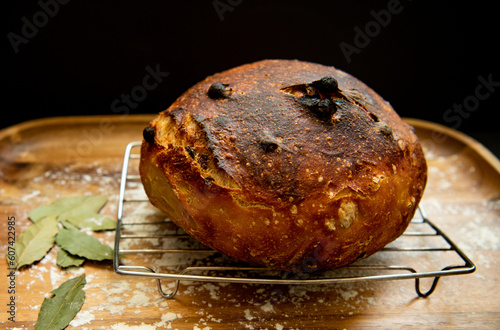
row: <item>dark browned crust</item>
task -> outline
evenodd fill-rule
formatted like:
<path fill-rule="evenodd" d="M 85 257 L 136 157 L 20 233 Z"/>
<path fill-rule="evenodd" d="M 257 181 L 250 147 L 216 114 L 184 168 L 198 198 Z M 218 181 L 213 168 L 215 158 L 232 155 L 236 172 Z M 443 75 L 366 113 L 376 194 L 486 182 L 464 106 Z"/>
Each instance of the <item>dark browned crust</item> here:
<path fill-rule="evenodd" d="M 423 193 L 426 181 L 426 165 L 422 150 L 415 135 L 386 101 L 359 80 L 335 68 L 312 63 L 290 60 L 267 60 L 241 66 L 209 77 L 192 87 L 151 123 L 155 133 L 154 142 L 143 141 L 140 170 L 145 189 L 153 204 L 165 212 L 179 225 L 203 243 L 238 259 L 273 268 L 297 271 L 307 268 L 324 269 L 339 267 L 372 254 L 402 234 L 412 217 Z M 334 77 L 338 83 L 338 90 L 321 90 L 317 81 L 324 77 Z M 315 98 L 330 104 L 326 111 L 318 111 L 306 95 L 311 88 Z M 211 85 L 213 90 L 220 94 L 208 93 Z"/>

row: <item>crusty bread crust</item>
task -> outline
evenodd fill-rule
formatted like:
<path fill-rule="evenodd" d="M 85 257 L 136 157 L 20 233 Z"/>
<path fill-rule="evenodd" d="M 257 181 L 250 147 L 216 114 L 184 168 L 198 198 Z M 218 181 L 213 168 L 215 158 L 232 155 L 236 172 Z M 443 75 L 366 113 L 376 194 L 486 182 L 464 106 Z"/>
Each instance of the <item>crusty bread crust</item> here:
<path fill-rule="evenodd" d="M 390 105 L 371 89 L 354 77 L 335 68 L 296 60 L 266 60 L 237 67 L 209 77 L 192 87 L 152 121 L 141 151 L 140 173 L 145 190 L 153 204 L 164 212 L 177 224 L 204 244 L 238 259 L 271 268 L 298 271 L 337 268 L 373 254 L 401 235 L 407 227 L 423 194 L 427 176 L 426 164 L 422 149 L 412 129 L 402 121 Z"/>

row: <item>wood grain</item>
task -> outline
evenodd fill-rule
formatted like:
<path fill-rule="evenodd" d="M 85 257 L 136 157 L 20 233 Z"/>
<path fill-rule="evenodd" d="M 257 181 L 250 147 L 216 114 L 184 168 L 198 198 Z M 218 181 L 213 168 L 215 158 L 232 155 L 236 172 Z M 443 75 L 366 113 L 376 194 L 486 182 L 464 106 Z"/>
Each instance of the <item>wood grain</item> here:
<path fill-rule="evenodd" d="M 105 194 L 110 200 L 101 213 L 115 218 L 123 153 L 128 142 L 141 139 L 142 129 L 154 115 L 51 118 L 24 123 L 0 131 L 0 243 L 0 275 L 3 279 L 0 294 L 1 307 L 0 321 L 8 328 L 33 328 L 44 296 L 67 279 L 85 273 L 87 278 L 85 304 L 69 328 L 106 329 L 125 329 L 140 325 L 144 329 L 176 328 L 181 329 L 246 329 L 335 328 L 344 329 L 417 327 L 422 328 L 500 328 L 500 266 L 499 262 L 500 218 L 500 168 L 498 160 L 485 148 L 467 136 L 435 124 L 406 118 L 414 127 L 424 147 L 429 166 L 429 182 L 422 202 L 430 218 L 454 240 L 477 265 L 477 271 L 467 275 L 443 277 L 432 295 L 425 299 L 416 297 L 413 280 L 405 280 L 310 286 L 203 283 L 182 282 L 177 296 L 171 300 L 162 299 L 157 291 L 155 279 L 115 275 L 110 262 L 86 262 L 82 267 L 64 270 L 55 265 L 56 247 L 41 261 L 16 273 L 16 322 L 9 321 L 5 303 L 10 299 L 6 284 L 7 218 L 15 216 L 17 237 L 30 223 L 26 213 L 35 207 L 47 204 L 58 198 L 87 194 Z M 94 233 L 102 242 L 113 245 L 114 232 Z M 430 286 L 430 279 L 423 279 L 422 287 Z M 164 289 L 171 288 L 173 284 L 163 281 Z M 148 261 L 162 256 L 147 256 Z"/>

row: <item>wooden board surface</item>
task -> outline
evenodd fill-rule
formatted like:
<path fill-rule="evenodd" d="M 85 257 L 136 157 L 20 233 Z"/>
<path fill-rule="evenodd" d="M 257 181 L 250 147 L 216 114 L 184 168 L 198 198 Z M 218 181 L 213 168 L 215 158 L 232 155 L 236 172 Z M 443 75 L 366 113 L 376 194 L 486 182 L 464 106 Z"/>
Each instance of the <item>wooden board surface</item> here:
<path fill-rule="evenodd" d="M 119 116 L 51 118 L 24 123 L 0 131 L 0 243 L 1 309 L 0 322 L 8 328 L 33 328 L 43 299 L 65 280 L 85 273 L 87 278 L 85 304 L 68 328 L 93 329 L 160 329 L 167 328 L 190 329 L 232 329 L 373 328 L 404 328 L 411 325 L 420 328 L 500 328 L 500 265 L 499 261 L 500 219 L 500 166 L 498 160 L 477 142 L 455 131 L 424 121 L 406 119 L 414 126 L 425 149 L 429 167 L 429 181 L 422 203 L 432 221 L 445 231 L 476 264 L 476 272 L 466 275 L 443 277 L 432 295 L 425 299 L 416 297 L 413 280 L 350 283 L 316 286 L 236 284 L 201 282 L 182 282 L 178 294 L 169 301 L 158 294 L 155 279 L 117 275 L 109 262 L 86 262 L 81 268 L 62 269 L 55 265 L 56 247 L 41 261 L 16 273 L 15 280 L 15 322 L 9 321 L 5 302 L 9 301 L 6 258 L 8 229 L 7 219 L 15 216 L 17 237 L 30 223 L 27 214 L 32 208 L 47 204 L 61 197 L 89 194 L 103 194 L 110 198 L 102 213 L 116 219 L 120 175 L 125 147 L 129 141 L 140 140 L 143 127 L 152 119 L 153 115 Z M 93 234 L 111 247 L 114 241 L 114 231 Z M 430 281 L 423 279 L 422 287 L 428 286 Z M 166 290 L 173 284 L 163 281 Z M 159 263 L 148 256 L 147 262 Z"/>

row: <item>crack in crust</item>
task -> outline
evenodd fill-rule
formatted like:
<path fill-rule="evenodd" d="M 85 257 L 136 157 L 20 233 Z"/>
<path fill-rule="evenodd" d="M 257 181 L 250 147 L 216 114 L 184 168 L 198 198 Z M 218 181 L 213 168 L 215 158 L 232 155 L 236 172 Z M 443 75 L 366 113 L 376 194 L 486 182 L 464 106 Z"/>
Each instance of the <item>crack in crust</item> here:
<path fill-rule="evenodd" d="M 326 78 L 310 83 L 297 84 L 280 88 L 281 91 L 292 96 L 303 106 L 307 109 L 316 114 L 319 118 L 326 119 L 325 123 L 331 123 L 332 117 L 338 108 L 342 106 L 342 102 L 346 102 L 350 104 L 358 107 L 366 112 L 369 118 L 373 121 L 375 128 L 388 137 L 392 139 L 392 131 L 388 125 L 379 119 L 377 115 L 370 111 L 365 104 L 374 105 L 374 100 L 367 95 L 365 95 L 356 89 L 348 89 L 344 91 L 339 89 L 335 79 L 335 88 L 327 90 L 318 89 L 318 83 Z"/>
<path fill-rule="evenodd" d="M 176 148 L 184 150 L 187 157 L 192 159 L 202 178 L 206 181 L 224 188 L 235 189 L 240 188 L 231 176 L 218 165 L 218 160 L 214 153 L 209 141 L 206 131 L 202 123 L 195 119 L 194 115 L 188 114 L 184 117 L 180 117 L 178 112 L 171 112 L 169 113 L 163 112 L 162 115 L 163 120 L 157 118 L 152 124 L 156 131 L 156 138 L 158 144 L 167 148 Z M 158 124 L 161 120 L 162 124 Z"/>

